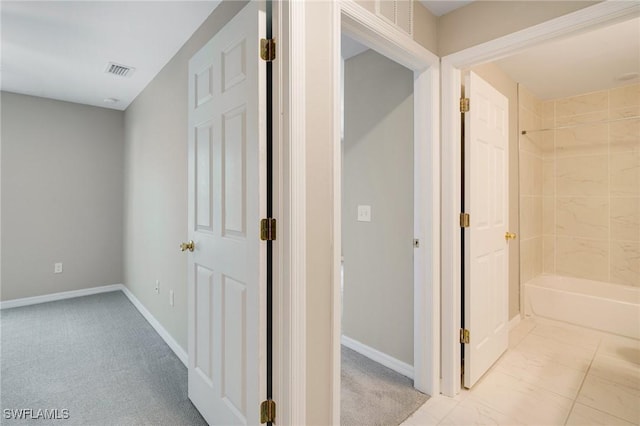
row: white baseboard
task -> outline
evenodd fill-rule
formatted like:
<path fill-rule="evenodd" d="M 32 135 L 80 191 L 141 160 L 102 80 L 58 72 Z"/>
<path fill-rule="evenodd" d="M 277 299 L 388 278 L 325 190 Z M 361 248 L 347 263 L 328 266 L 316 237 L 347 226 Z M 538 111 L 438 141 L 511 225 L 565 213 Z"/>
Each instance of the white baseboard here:
<path fill-rule="evenodd" d="M 124 286 L 122 286 L 121 290 L 131 302 L 168 345 L 182 362 L 186 366 L 188 367 L 188 354 L 175 340 L 153 315 L 145 307 L 135 296 L 129 289 Z"/>
<path fill-rule="evenodd" d="M 96 294 L 121 290 L 125 287 L 121 284 L 112 284 L 114 285 L 109 285 L 84 289 L 56 293 L 45 295 L 9 300 L 0 302 L 0 309 L 6 309 L 31 305 L 78 297 L 86 296 Z"/>
<path fill-rule="evenodd" d="M 31 305 L 72 298 L 102 293 L 117 291 L 122 291 L 124 294 L 161 337 L 173 351 L 185 366 L 188 366 L 188 354 L 175 340 L 159 322 L 144 306 L 133 294 L 129 289 L 122 284 L 109 285 L 85 289 L 62 292 L 46 295 L 16 299 L 0 302 L 0 309 L 6 309 Z"/>
<path fill-rule="evenodd" d="M 518 314 L 512 318 L 509 322 L 509 330 L 511 330 L 519 324 L 521 320 L 521 316 L 522 315 Z"/>
<path fill-rule="evenodd" d="M 359 353 L 364 356 L 409 378 L 414 379 L 414 367 L 406 363 L 377 350 L 362 343 L 346 336 L 342 334 L 341 339 L 342 345 Z"/>

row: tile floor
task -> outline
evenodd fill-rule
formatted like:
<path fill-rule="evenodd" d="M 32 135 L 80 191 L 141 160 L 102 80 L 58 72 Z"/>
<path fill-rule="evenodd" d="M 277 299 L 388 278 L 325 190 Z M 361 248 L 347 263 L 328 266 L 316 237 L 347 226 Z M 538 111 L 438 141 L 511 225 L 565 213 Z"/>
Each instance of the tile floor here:
<path fill-rule="evenodd" d="M 464 390 L 454 398 L 439 396 L 431 398 L 401 425 L 406 426 L 449 425 L 640 425 L 640 341 L 557 323 L 528 319 L 522 321 L 511 330 L 509 348 L 492 368 L 470 391 Z"/>

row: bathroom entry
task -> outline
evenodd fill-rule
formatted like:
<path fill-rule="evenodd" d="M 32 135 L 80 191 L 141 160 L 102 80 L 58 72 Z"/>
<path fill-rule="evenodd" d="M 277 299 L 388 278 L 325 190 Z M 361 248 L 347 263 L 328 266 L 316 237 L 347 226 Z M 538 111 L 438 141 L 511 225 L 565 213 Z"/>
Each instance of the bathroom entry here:
<path fill-rule="evenodd" d="M 463 125 L 463 197 L 461 221 L 463 232 L 464 272 L 462 290 L 462 330 L 461 335 L 463 366 L 463 385 L 470 389 L 508 347 L 508 292 L 509 242 L 517 236 L 509 230 L 509 212 L 508 205 L 509 171 L 508 99 L 476 74 L 470 71 L 465 77 L 464 97 L 461 103 L 461 112 L 464 118 Z"/>
<path fill-rule="evenodd" d="M 372 50 L 368 49 L 344 60 L 344 119 L 342 145 L 342 220 L 343 298 L 342 323 L 343 343 L 358 351 L 363 349 L 376 351 L 395 361 L 396 367 L 408 375 L 413 371 L 413 294 L 414 288 L 413 267 L 413 230 L 414 226 L 413 181 L 413 72 Z"/>

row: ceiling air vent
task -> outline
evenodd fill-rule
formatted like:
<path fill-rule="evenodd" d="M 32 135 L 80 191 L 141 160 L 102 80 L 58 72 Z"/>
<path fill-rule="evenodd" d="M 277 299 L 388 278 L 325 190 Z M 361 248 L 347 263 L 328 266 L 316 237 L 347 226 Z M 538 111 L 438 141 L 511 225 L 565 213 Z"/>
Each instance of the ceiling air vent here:
<path fill-rule="evenodd" d="M 109 63 L 105 71 L 107 74 L 111 74 L 123 77 L 128 77 L 132 75 L 135 70 L 135 68 L 119 64 L 113 63 Z"/>

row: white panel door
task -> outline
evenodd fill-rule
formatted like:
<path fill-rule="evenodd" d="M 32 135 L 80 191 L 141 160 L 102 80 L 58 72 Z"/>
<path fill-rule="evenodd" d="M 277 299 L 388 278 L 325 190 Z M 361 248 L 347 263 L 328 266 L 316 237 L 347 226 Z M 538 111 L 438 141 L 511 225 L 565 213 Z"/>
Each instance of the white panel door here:
<path fill-rule="evenodd" d="M 265 63 L 259 59 L 259 39 L 265 35 L 264 2 L 250 2 L 189 61 L 188 208 L 188 237 L 195 242 L 195 250 L 188 256 L 188 396 L 210 425 L 259 424 L 259 405 L 265 394 L 265 287 L 266 245 L 260 240 L 259 223 L 265 212 L 266 80 Z"/>
<path fill-rule="evenodd" d="M 470 227 L 465 229 L 464 327 L 470 331 L 470 343 L 464 346 L 464 386 L 470 388 L 491 366 L 508 347 L 508 245 L 505 235 L 508 225 L 508 99 L 471 71 L 465 80 L 466 97 L 470 99 L 470 110 L 465 115 L 465 211 L 470 214 Z"/>

